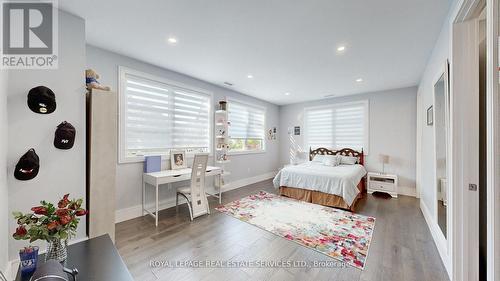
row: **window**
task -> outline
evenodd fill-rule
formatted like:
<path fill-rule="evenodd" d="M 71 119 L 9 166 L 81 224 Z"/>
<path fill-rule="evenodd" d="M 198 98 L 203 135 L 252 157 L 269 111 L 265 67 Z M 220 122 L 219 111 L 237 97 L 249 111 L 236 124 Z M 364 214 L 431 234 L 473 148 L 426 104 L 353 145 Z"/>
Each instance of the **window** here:
<path fill-rule="evenodd" d="M 305 144 L 313 149 L 320 147 L 324 147 L 334 149 L 350 148 L 358 150 L 363 149 L 366 154 L 368 151 L 368 131 L 368 101 L 355 102 L 310 108 L 305 109 Z"/>
<path fill-rule="evenodd" d="M 142 161 L 144 155 L 168 155 L 170 149 L 184 149 L 188 153 L 209 152 L 211 141 L 211 96 L 200 91 L 177 85 L 162 79 L 121 67 L 120 72 L 120 162 Z"/>
<path fill-rule="evenodd" d="M 252 105 L 231 100 L 228 100 L 228 118 L 230 123 L 229 130 L 230 141 L 229 142 L 231 153 L 261 152 L 265 150 L 265 109 L 258 106 Z"/>

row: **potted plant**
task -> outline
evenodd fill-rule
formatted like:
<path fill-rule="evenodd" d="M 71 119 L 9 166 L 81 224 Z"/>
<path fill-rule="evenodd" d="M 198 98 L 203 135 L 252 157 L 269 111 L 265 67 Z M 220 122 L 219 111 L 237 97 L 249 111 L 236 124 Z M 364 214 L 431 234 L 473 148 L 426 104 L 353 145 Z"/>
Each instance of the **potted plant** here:
<path fill-rule="evenodd" d="M 69 194 L 65 194 L 57 205 L 43 201 L 39 202 L 42 205 L 31 208 L 32 213 L 13 212 L 13 216 L 17 221 L 18 226 L 12 237 L 17 240 L 29 240 L 31 243 L 38 240 L 45 240 L 47 243 L 47 252 L 44 260 L 54 259 L 62 262 L 66 260 L 67 256 L 67 243 L 68 239 L 75 236 L 78 224 L 80 220 L 78 217 L 86 215 L 89 212 L 81 207 L 83 199 L 69 200 Z"/>

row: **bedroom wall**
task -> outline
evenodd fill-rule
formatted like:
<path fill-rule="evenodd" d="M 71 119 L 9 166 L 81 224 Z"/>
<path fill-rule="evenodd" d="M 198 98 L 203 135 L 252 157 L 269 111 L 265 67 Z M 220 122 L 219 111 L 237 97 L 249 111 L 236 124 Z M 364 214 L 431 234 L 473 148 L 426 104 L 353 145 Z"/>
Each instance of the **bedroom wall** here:
<path fill-rule="evenodd" d="M 8 142 L 7 163 L 8 167 L 9 233 L 13 233 L 16 227 L 16 221 L 9 215 L 14 211 L 28 212 L 32 206 L 38 205 L 40 200 L 45 200 L 55 202 L 66 193 L 70 193 L 72 197 L 85 199 L 85 83 L 84 75 L 85 65 L 85 25 L 84 20 L 64 12 L 59 12 L 59 68 L 54 70 L 9 70 L 9 82 L 7 86 L 8 126 Z M 52 89 L 56 95 L 57 109 L 52 114 L 44 115 L 33 113 L 27 106 L 26 102 L 29 89 L 40 85 L 44 85 Z M 40 170 L 37 177 L 29 181 L 19 181 L 14 178 L 13 173 L 16 164 L 21 156 L 33 146 L 40 158 Z M 53 145 L 53 139 L 56 126 L 65 120 L 73 124 L 77 131 L 74 148 L 64 151 L 56 149 Z M 18 249 L 29 244 L 25 241 L 16 241 L 9 236 L 9 260 L 18 259 Z M 76 239 L 85 238 L 86 221 L 84 216 L 79 226 Z M 41 249 L 45 249 L 45 242 L 35 242 Z"/>
<path fill-rule="evenodd" d="M 115 92 L 118 87 L 118 66 L 123 66 L 185 84 L 208 90 L 214 94 L 214 104 L 225 97 L 231 97 L 265 107 L 267 116 L 266 123 L 267 128 L 278 127 L 279 119 L 279 107 L 273 104 L 256 99 L 179 73 L 152 65 L 93 46 L 87 45 L 87 67 L 95 70 L 101 75 L 100 82 L 104 85 L 109 85 Z M 279 165 L 279 153 L 278 146 L 279 140 L 271 141 L 266 140 L 266 153 L 238 155 L 231 156 L 231 162 L 225 166 L 231 173 L 225 182 L 234 187 L 239 186 L 273 177 Z M 143 163 L 137 163 L 117 164 L 117 217 L 118 221 L 141 214 L 142 180 Z M 159 196 L 167 206 L 174 198 L 174 191 L 163 187 Z M 151 196 L 147 202 L 153 202 Z"/>
<path fill-rule="evenodd" d="M 7 176 L 7 165 L 6 161 L 7 157 L 7 139 L 8 134 L 7 111 L 7 90 L 8 72 L 4 70 L 0 70 L 0 132 L 3 132 L 0 135 L 0 271 L 5 272 L 8 264 L 8 244 L 9 240 L 8 219 L 9 215 L 8 208 L 8 199 Z"/>
<path fill-rule="evenodd" d="M 401 194 L 415 195 L 415 185 L 416 177 L 415 173 L 416 121 L 416 87 L 407 88 L 326 99 L 311 102 L 282 106 L 280 112 L 280 137 L 281 141 L 280 160 L 281 165 L 289 163 L 290 147 L 293 143 L 308 151 L 303 142 L 303 135 L 293 136 L 293 142 L 288 134 L 288 129 L 300 125 L 303 133 L 303 110 L 307 107 L 364 100 L 369 100 L 369 139 L 369 153 L 366 157 L 366 166 L 368 171 L 378 172 L 382 170 L 382 166 L 378 161 L 378 154 L 387 154 L 391 156 L 391 163 L 386 166 L 386 172 L 398 174 L 400 182 L 400 190 Z"/>

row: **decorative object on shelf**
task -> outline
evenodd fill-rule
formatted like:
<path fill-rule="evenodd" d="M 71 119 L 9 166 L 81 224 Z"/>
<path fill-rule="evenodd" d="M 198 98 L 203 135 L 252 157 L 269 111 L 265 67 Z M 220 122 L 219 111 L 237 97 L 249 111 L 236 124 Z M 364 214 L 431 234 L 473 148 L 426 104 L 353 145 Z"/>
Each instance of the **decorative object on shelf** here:
<path fill-rule="evenodd" d="M 427 124 L 428 126 L 432 126 L 433 124 L 433 120 L 434 122 L 433 117 L 434 117 L 433 114 L 433 106 L 431 105 L 427 110 Z"/>
<path fill-rule="evenodd" d="M 225 101 L 219 101 L 219 110 L 221 110 L 226 111 L 227 109 L 227 102 Z"/>
<path fill-rule="evenodd" d="M 39 171 L 39 158 L 34 149 L 32 148 L 26 152 L 19 160 L 15 167 L 14 176 L 16 179 L 24 181 L 32 179 L 36 177 Z"/>
<path fill-rule="evenodd" d="M 218 134 L 219 136 L 224 137 L 226 133 L 227 132 L 223 129 L 219 129 Z"/>
<path fill-rule="evenodd" d="M 91 69 L 87 69 L 85 72 L 86 76 L 86 84 L 87 88 L 90 92 L 91 89 L 97 89 L 105 91 L 109 91 L 111 90 L 109 86 L 103 86 L 96 80 L 100 78 L 100 77 L 95 71 Z"/>
<path fill-rule="evenodd" d="M 171 161 L 171 168 L 172 170 L 185 168 L 187 167 L 185 150 L 172 150 L 170 151 Z"/>
<path fill-rule="evenodd" d="M 20 263 L 21 275 L 24 276 L 22 277 L 31 275 L 36 269 L 38 260 L 38 255 L 39 247 L 37 246 L 29 246 L 25 247 L 19 251 Z"/>
<path fill-rule="evenodd" d="M 58 125 L 56 131 L 55 130 L 54 146 L 59 149 L 67 150 L 72 148 L 74 144 L 76 134 L 76 130 L 72 124 L 67 122 L 68 121 L 63 121 L 62 123 Z"/>
<path fill-rule="evenodd" d="M 28 98 L 27 102 L 28 106 L 33 112 L 41 114 L 50 114 L 56 110 L 56 102 L 55 95 L 53 91 L 47 87 L 43 86 L 38 86 L 31 89 L 28 94 Z"/>
<path fill-rule="evenodd" d="M 295 126 L 294 129 L 294 135 L 300 135 L 300 126 Z"/>
<path fill-rule="evenodd" d="M 383 165 L 383 169 L 382 174 L 385 174 L 385 165 L 388 164 L 389 164 L 390 158 L 390 156 L 388 155 L 383 154 L 379 154 L 379 160 Z"/>
<path fill-rule="evenodd" d="M 75 281 L 77 280 L 76 275 L 78 274 L 78 270 L 76 268 L 70 269 L 63 267 L 63 265 L 55 260 L 50 260 L 40 265 L 40 266 L 33 275 L 30 280 L 68 280 L 68 274 L 72 275 L 72 280 Z"/>
<path fill-rule="evenodd" d="M 13 212 L 13 216 L 17 221 L 18 226 L 12 237 L 17 240 L 28 240 L 32 242 L 39 240 L 45 240 L 47 243 L 47 252 L 45 256 L 45 260 L 54 259 L 60 262 L 66 261 L 67 255 L 67 240 L 75 236 L 78 224 L 80 220 L 78 217 L 86 215 L 89 212 L 81 207 L 84 199 L 69 199 L 69 194 L 66 194 L 56 205 L 45 201 L 40 202 L 41 205 L 31 208 L 32 213 Z"/>
<path fill-rule="evenodd" d="M 227 154 L 223 153 L 225 154 L 220 154 L 218 157 L 218 161 L 227 161 L 228 159 L 228 158 Z"/>
<path fill-rule="evenodd" d="M 146 173 L 157 172 L 161 171 L 161 156 L 147 156 L 145 157 L 144 168 L 144 172 Z"/>

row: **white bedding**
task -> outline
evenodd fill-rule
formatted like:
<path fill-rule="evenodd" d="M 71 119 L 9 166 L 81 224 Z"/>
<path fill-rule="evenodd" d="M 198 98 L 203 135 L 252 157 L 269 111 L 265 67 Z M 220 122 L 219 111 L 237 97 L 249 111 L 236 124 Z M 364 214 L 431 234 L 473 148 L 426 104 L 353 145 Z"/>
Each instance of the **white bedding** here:
<path fill-rule="evenodd" d="M 282 169 L 274 178 L 273 183 L 276 188 L 283 186 L 319 191 L 324 193 L 333 194 L 342 197 L 346 203 L 350 206 L 360 191 L 358 190 L 357 186 L 360 181 L 366 174 L 366 169 L 360 164 L 350 165 L 327 166 L 320 163 L 311 162 L 307 162 L 302 164 L 294 166 L 288 166 Z"/>

